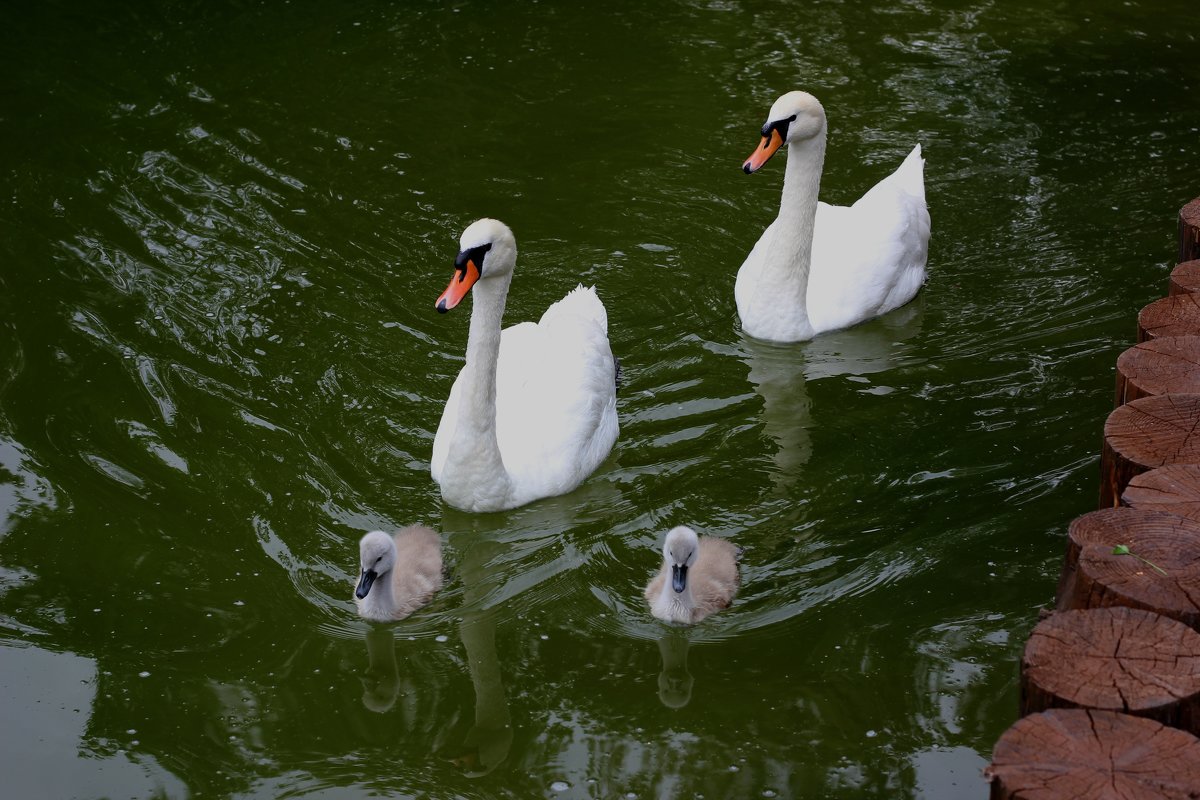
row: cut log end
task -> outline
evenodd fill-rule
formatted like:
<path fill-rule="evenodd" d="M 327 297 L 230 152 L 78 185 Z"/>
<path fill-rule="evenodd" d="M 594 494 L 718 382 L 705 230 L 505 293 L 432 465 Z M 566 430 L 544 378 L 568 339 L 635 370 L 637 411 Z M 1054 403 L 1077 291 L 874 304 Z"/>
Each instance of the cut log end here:
<path fill-rule="evenodd" d="M 1137 343 L 1166 336 L 1200 335 L 1200 294 L 1185 293 L 1168 296 L 1155 301 L 1144 307 L 1138 314 Z"/>
<path fill-rule="evenodd" d="M 1179 215 L 1179 245 L 1178 262 L 1184 262 L 1191 260 L 1200 259 L 1200 197 L 1183 206 Z"/>
<path fill-rule="evenodd" d="M 1057 593 L 1057 610 L 1126 606 L 1148 610 L 1177 620 L 1193 628 L 1200 628 L 1200 523 L 1167 513 L 1120 508 L 1091 512 L 1075 520 L 1069 528 L 1067 553 Z"/>
<path fill-rule="evenodd" d="M 1132 478 L 1121 496 L 1121 505 L 1140 510 L 1166 512 L 1200 522 L 1200 465 L 1188 464 L 1172 464 L 1142 473 Z"/>
<path fill-rule="evenodd" d="M 1200 336 L 1158 337 L 1125 350 L 1117 359 L 1115 407 L 1143 397 L 1174 393 L 1200 393 Z"/>
<path fill-rule="evenodd" d="M 1196 798 L 1196 787 L 1200 787 L 1200 740 L 1190 734 L 1147 719 L 1112 712 L 1074 709 L 1057 709 L 1025 717 L 1008 729 L 996 744 L 991 765 L 984 772 L 991 785 L 991 800 L 1078 798 L 1120 798 L 1124 800 L 1175 799 Z"/>
<path fill-rule="evenodd" d="M 1057 708 L 1089 708 L 1131 713 L 1197 734 L 1200 723 L 1200 634 L 1181 623 L 1147 611 L 1123 607 L 1065 611 L 1045 619 L 1036 627 L 1026 645 L 1021 664 L 1021 715 Z"/>
<path fill-rule="evenodd" d="M 1178 264 L 1172 271 L 1169 279 L 1168 290 L 1168 295 L 1185 294 L 1200 291 L 1200 257 L 1192 260 L 1184 261 Z"/>
<path fill-rule="evenodd" d="M 1079 560 L 1083 550 L 1092 549 L 1109 554 L 1118 546 L 1125 546 L 1134 554 L 1145 556 L 1146 544 L 1150 539 L 1163 539 L 1182 543 L 1189 548 L 1200 542 L 1200 523 L 1169 513 L 1158 511 L 1118 507 L 1091 512 L 1074 519 L 1068 529 L 1066 553 L 1056 597 L 1056 608 L 1061 611 L 1085 606 L 1076 605 Z M 1133 555 L 1120 558 L 1138 560 Z"/>
<path fill-rule="evenodd" d="M 1123 405 L 1113 411 L 1106 420 L 1101 458 L 1101 482 L 1100 507 L 1111 507 L 1117 505 L 1122 492 L 1133 477 L 1151 469 L 1174 463 L 1200 464 L 1200 434 L 1195 421 L 1200 418 L 1200 394 L 1168 394 L 1141 398 Z"/>

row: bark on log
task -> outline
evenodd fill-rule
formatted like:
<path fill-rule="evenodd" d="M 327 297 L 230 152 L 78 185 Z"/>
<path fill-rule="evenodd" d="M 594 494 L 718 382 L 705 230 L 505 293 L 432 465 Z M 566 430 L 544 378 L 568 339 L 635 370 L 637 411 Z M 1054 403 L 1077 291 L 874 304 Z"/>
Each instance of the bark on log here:
<path fill-rule="evenodd" d="M 1167 512 L 1200 522 L 1200 465 L 1184 464 L 1172 464 L 1137 475 L 1128 484 L 1121 497 L 1121 505 L 1139 510 Z"/>
<path fill-rule="evenodd" d="M 994 747 L 992 763 L 985 770 L 985 777 L 991 784 L 990 800 L 1053 800 L 1075 798 L 1097 800 L 1195 800 L 1200 782 L 1200 740 L 1188 733 L 1145 719 L 1112 712 L 1075 709 L 1057 709 L 1024 717 L 1005 732 Z"/>
<path fill-rule="evenodd" d="M 1117 507 L 1087 513 L 1073 520 L 1068 529 L 1066 553 L 1056 594 L 1056 607 L 1060 612 L 1073 608 L 1072 599 L 1077 593 L 1078 570 L 1081 554 L 1086 550 L 1095 550 L 1110 554 L 1115 546 L 1124 545 L 1133 553 L 1142 555 L 1150 540 L 1159 539 L 1180 542 L 1182 546 L 1192 550 L 1200 549 L 1200 523 L 1166 512 Z M 1132 555 L 1120 557 L 1137 561 Z"/>
<path fill-rule="evenodd" d="M 1137 342 L 1168 336 L 1177 336 L 1200 335 L 1200 294 L 1188 293 L 1168 296 L 1155 301 L 1144 307 L 1138 314 Z"/>
<path fill-rule="evenodd" d="M 1192 293 L 1200 290 L 1200 258 L 1182 262 L 1173 269 L 1170 276 L 1168 290 L 1169 295 Z"/>
<path fill-rule="evenodd" d="M 1100 508 L 1115 506 L 1126 486 L 1135 475 L 1170 463 L 1200 464 L 1200 431 L 1197 424 L 1200 419 L 1200 394 L 1181 394 L 1144 397 L 1122 405 L 1111 412 L 1105 423 L 1101 465 Z"/>
<path fill-rule="evenodd" d="M 1058 612 L 1040 622 L 1027 642 L 1021 662 L 1021 716 L 1054 708 L 1089 708 L 1129 713 L 1197 734 L 1200 730 L 1200 634 L 1180 622 L 1143 610 L 1121 607 Z"/>
<path fill-rule="evenodd" d="M 1200 258 L 1200 197 L 1183 206 L 1180 212 L 1179 219 L 1179 252 L 1177 261 L 1184 262 Z"/>
<path fill-rule="evenodd" d="M 1172 393 L 1200 393 L 1200 336 L 1158 337 L 1125 350 L 1118 358 L 1117 369 L 1115 407 L 1142 397 Z"/>

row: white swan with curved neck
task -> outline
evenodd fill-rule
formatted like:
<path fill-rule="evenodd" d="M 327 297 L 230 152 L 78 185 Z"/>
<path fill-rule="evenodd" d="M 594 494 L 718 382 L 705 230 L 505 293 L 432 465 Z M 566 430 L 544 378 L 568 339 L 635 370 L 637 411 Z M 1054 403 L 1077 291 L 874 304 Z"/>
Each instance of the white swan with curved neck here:
<path fill-rule="evenodd" d="M 447 503 L 464 511 L 483 512 L 503 510 L 573 490 L 605 460 L 617 438 L 616 365 L 607 337 L 607 313 L 594 288 L 580 286 L 549 307 L 537 323 L 526 322 L 501 330 L 501 322 L 517 253 L 513 232 L 498 220 L 482 219 L 470 225 L 462 235 L 453 279 L 436 304 L 440 312 L 450 311 L 471 289 L 473 302 L 465 365 L 453 385 L 434 440 L 430 471 Z"/>
<path fill-rule="evenodd" d="M 849 327 L 901 307 L 916 295 L 924 281 L 931 224 L 925 201 L 922 149 L 917 145 L 893 174 L 879 182 L 850 208 L 817 202 L 826 146 L 827 126 L 825 112 L 814 96 L 795 90 L 780 97 L 771 108 L 760 145 L 742 166 L 747 175 L 756 171 L 786 143 L 788 158 L 778 218 L 766 229 L 737 274 L 735 299 L 744 332 L 756 338 L 782 342 L 805 341 L 820 333 Z"/>

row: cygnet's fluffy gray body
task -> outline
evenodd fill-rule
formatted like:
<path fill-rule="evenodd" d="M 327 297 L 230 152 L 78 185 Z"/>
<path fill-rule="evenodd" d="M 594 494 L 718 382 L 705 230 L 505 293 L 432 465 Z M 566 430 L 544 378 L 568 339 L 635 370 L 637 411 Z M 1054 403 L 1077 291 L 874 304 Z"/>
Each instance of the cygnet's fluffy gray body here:
<path fill-rule="evenodd" d="M 726 540 L 709 537 L 699 537 L 689 528 L 680 525 L 669 532 L 663 549 L 664 562 L 660 571 L 648 584 L 645 595 L 654 616 L 665 621 L 677 624 L 694 624 L 714 612 L 728 607 L 737 591 L 740 581 L 736 563 L 737 548 Z"/>
<path fill-rule="evenodd" d="M 360 541 L 360 576 L 355 593 L 359 615 L 367 619 L 382 622 L 403 619 L 425 604 L 442 585 L 442 559 L 440 538 L 434 530 L 422 525 L 413 525 L 400 530 L 393 537 L 381 531 L 368 532 Z"/>

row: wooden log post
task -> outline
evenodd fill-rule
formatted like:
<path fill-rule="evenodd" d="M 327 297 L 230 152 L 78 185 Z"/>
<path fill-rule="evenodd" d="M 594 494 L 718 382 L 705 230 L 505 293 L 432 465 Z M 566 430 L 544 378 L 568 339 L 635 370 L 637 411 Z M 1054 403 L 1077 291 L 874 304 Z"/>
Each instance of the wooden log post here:
<path fill-rule="evenodd" d="M 1089 798 L 1093 800 L 1189 800 L 1196 797 L 1196 787 L 1200 786 L 1200 740 L 1188 733 L 1150 720 L 1113 712 L 1076 709 L 1057 709 L 1025 717 L 1004 732 L 994 748 L 992 762 L 983 773 L 991 785 L 990 800 Z"/>
<path fill-rule="evenodd" d="M 1143 554 L 1149 540 L 1164 540 L 1181 543 L 1181 547 L 1192 549 L 1200 548 L 1200 523 L 1166 512 L 1119 507 L 1087 513 L 1073 520 L 1068 529 L 1066 553 L 1056 593 L 1056 608 L 1061 611 L 1077 608 L 1074 598 L 1081 593 L 1077 588 L 1080 559 L 1084 550 L 1094 550 L 1111 555 L 1114 548 L 1122 544 L 1134 554 L 1149 558 Z M 1136 556 L 1118 556 L 1145 566 Z"/>
<path fill-rule="evenodd" d="M 1166 512 L 1200 522 L 1200 465 L 1184 464 L 1171 464 L 1135 476 L 1129 483 L 1121 496 L 1121 505 L 1140 510 Z"/>
<path fill-rule="evenodd" d="M 1172 393 L 1200 393 L 1200 336 L 1183 336 L 1152 339 L 1125 350 L 1117 360 L 1115 407 L 1142 397 Z"/>
<path fill-rule="evenodd" d="M 1182 262 L 1173 269 L 1170 275 L 1168 289 L 1168 295 L 1184 294 L 1200 291 L 1200 258 Z"/>
<path fill-rule="evenodd" d="M 1200 464 L 1200 394 L 1180 394 L 1144 397 L 1124 404 L 1112 411 L 1105 422 L 1101 466 L 1100 507 L 1115 507 L 1126 486 L 1135 475 L 1171 463 Z"/>
<path fill-rule="evenodd" d="M 1150 339 L 1171 336 L 1200 335 L 1200 294 L 1189 293 L 1168 296 L 1155 301 L 1144 307 L 1138 314 L 1137 342 L 1141 343 Z"/>
<path fill-rule="evenodd" d="M 1143 610 L 1121 607 L 1058 612 L 1040 622 L 1027 642 L 1021 662 L 1021 716 L 1054 708 L 1089 708 L 1130 713 L 1196 734 L 1200 733 L 1200 634 L 1180 622 Z"/>
<path fill-rule="evenodd" d="M 1117 606 L 1140 608 L 1170 617 L 1194 628 L 1200 628 L 1200 523 L 1163 512 L 1116 508 L 1090 513 L 1076 519 L 1068 529 L 1068 547 L 1056 597 L 1056 607 L 1059 611 Z"/>
<path fill-rule="evenodd" d="M 1179 252 L 1177 261 L 1184 262 L 1200 258 L 1200 197 L 1183 206 L 1179 215 Z"/>

